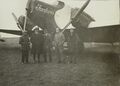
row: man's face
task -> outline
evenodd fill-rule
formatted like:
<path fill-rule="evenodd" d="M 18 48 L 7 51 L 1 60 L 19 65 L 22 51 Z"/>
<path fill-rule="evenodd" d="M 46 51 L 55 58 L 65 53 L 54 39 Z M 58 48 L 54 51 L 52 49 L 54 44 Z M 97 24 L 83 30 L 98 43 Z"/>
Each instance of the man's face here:
<path fill-rule="evenodd" d="M 74 30 L 72 29 L 70 29 L 71 34 Z"/>
<path fill-rule="evenodd" d="M 37 28 L 35 31 L 35 34 L 38 34 L 39 32 L 39 30 Z"/>
<path fill-rule="evenodd" d="M 57 27 L 56 32 L 59 32 L 59 29 Z"/>
<path fill-rule="evenodd" d="M 48 36 L 48 33 L 45 33 L 45 36 Z"/>

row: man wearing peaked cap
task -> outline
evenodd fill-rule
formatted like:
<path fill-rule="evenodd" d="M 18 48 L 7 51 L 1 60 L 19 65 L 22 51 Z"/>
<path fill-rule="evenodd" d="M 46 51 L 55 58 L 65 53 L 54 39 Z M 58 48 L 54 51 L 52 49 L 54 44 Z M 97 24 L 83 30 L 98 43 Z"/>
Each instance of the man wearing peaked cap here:
<path fill-rule="evenodd" d="M 32 48 L 32 52 L 34 61 L 35 64 L 36 60 L 36 56 L 37 54 L 38 62 L 40 62 L 40 55 L 43 54 L 43 50 L 44 38 L 43 33 L 40 33 L 39 27 L 38 26 L 34 26 L 36 27 L 32 27 L 34 28 L 32 29 L 34 32 L 31 37 Z"/>
<path fill-rule="evenodd" d="M 39 27 L 38 26 L 34 26 L 32 29 L 32 31 L 37 30 L 39 30 Z"/>

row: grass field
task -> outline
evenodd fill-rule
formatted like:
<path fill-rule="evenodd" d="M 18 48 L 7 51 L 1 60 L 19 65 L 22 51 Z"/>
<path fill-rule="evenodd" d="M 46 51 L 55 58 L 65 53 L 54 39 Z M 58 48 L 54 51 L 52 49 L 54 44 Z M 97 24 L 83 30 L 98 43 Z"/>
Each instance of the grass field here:
<path fill-rule="evenodd" d="M 18 39 L 6 39 L 6 43 L 0 43 L 0 86 L 120 86 L 119 81 L 119 62 L 118 57 L 116 54 L 108 53 L 104 54 L 100 52 L 86 52 L 84 51 L 77 59 L 77 64 L 68 64 L 67 60 L 66 58 L 66 63 L 64 63 L 58 64 L 56 59 L 58 58 L 54 57 L 52 58 L 54 59 L 52 63 L 45 63 L 43 62 L 39 64 L 33 64 L 32 61 L 32 56 L 30 55 L 29 61 L 31 62 L 28 64 L 21 64 L 20 59 L 21 59 L 21 55 L 18 43 Z"/>

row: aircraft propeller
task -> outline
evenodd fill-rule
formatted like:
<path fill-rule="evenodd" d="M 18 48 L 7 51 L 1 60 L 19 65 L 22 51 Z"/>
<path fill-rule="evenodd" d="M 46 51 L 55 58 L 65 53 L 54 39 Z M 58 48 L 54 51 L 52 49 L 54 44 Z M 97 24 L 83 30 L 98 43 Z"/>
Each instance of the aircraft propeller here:
<path fill-rule="evenodd" d="M 78 10 L 78 12 L 73 16 L 74 17 L 70 19 L 70 20 L 66 25 L 61 32 L 64 32 L 66 29 L 71 23 L 73 21 L 77 19 L 79 15 L 81 15 L 84 10 L 88 5 L 90 1 L 91 0 L 86 1 L 86 2 L 82 7 L 82 8 Z"/>
<path fill-rule="evenodd" d="M 12 14 L 13 18 L 15 19 L 16 23 L 22 32 L 23 32 L 23 30 L 20 24 L 19 23 L 19 22 L 15 14 L 13 12 Z"/>
<path fill-rule="evenodd" d="M 23 30 L 25 31 L 27 20 L 27 11 L 26 9 L 25 17 Z"/>

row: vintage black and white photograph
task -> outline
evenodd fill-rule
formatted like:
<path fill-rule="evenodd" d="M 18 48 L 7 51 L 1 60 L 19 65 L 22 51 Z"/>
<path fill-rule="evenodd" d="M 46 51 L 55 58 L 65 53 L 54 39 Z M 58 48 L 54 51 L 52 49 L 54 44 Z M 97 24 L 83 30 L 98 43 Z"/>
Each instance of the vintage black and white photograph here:
<path fill-rule="evenodd" d="M 0 0 L 0 86 L 120 86 L 120 0 Z"/>

